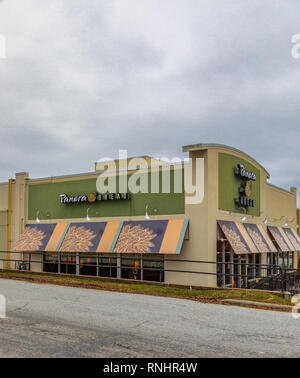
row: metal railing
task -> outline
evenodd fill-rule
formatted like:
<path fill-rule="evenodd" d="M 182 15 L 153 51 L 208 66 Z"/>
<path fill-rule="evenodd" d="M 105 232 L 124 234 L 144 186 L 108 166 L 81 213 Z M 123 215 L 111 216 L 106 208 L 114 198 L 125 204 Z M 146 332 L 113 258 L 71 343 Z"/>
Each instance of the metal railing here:
<path fill-rule="evenodd" d="M 300 292 L 300 270 L 277 265 L 249 263 L 241 261 L 225 262 L 218 262 L 198 260 L 189 260 L 151 255 L 115 255 L 107 253 L 51 252 L 14 252 L 0 251 L 0 262 L 2 269 L 48 272 L 64 274 L 89 275 L 103 277 L 130 278 L 136 280 L 150 280 L 164 282 L 165 273 L 183 274 L 215 277 L 216 285 L 211 286 L 284 291 L 290 291 L 294 293 Z M 182 269 L 173 269 L 170 263 L 181 263 Z M 194 270 L 184 269 L 187 263 Z M 9 252 L 10 258 L 6 256 Z M 39 256 L 38 260 L 35 256 Z"/>

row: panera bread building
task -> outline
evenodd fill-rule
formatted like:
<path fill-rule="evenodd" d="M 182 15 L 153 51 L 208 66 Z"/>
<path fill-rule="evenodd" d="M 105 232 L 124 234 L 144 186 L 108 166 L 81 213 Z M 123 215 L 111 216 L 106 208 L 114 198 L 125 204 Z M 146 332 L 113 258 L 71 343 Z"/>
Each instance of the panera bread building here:
<path fill-rule="evenodd" d="M 196 181 L 196 169 L 191 170 L 193 182 L 203 186 L 203 200 L 198 203 L 190 203 L 187 192 L 175 190 L 174 179 L 177 171 L 183 169 L 181 164 L 168 165 L 164 162 L 146 157 L 141 158 L 148 166 L 141 164 L 139 168 L 123 169 L 124 161 L 116 161 L 116 169 L 108 171 L 110 176 L 119 178 L 126 174 L 128 178 L 135 173 L 148 176 L 149 189 L 151 185 L 150 173 L 157 172 L 159 179 L 165 170 L 170 170 L 170 193 L 165 193 L 160 186 L 157 192 L 137 193 L 117 191 L 104 194 L 97 193 L 96 184 L 100 171 L 96 162 L 94 172 L 74 175 L 36 179 L 30 179 L 28 173 L 18 173 L 14 179 L 0 185 L 0 247 L 2 260 L 0 264 L 2 268 L 101 276 L 156 281 L 196 286 L 220 286 L 232 284 L 232 278 L 236 274 L 246 274 L 247 266 L 257 266 L 251 273 L 254 279 L 258 277 L 261 264 L 268 266 L 283 265 L 287 267 L 298 267 L 300 244 L 298 229 L 297 193 L 294 187 L 287 191 L 268 183 L 270 176 L 266 169 L 248 155 L 234 148 L 211 144 L 199 144 L 183 147 L 183 152 L 188 152 L 192 162 L 202 157 L 204 181 Z M 233 283 L 241 287 L 241 281 L 238 277 Z M 131 158 L 124 162 L 130 167 Z M 183 182 L 187 176 L 182 174 Z"/>

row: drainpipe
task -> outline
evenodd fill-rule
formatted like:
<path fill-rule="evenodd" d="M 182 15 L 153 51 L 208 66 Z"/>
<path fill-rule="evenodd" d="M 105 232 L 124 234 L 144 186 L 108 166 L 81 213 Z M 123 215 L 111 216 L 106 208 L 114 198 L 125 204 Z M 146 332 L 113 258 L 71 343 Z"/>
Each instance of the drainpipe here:
<path fill-rule="evenodd" d="M 11 253 L 10 255 L 11 247 L 11 230 L 12 210 L 12 184 L 14 180 L 13 179 L 9 179 L 8 182 L 8 215 L 7 238 L 7 257 L 8 261 L 7 264 L 7 268 L 10 269 L 10 263 Z"/>

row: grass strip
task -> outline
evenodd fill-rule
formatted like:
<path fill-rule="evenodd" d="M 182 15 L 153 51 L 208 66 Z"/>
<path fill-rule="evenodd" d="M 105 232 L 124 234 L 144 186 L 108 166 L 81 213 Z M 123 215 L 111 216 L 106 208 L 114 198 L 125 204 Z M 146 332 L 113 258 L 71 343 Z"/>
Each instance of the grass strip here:
<path fill-rule="evenodd" d="M 191 289 L 178 287 L 154 285 L 143 283 L 118 282 L 106 280 L 103 278 L 88 278 L 64 276 L 59 276 L 22 272 L 0 272 L 0 278 L 27 281 L 38 283 L 51 284 L 74 287 L 92 289 L 112 291 L 127 293 L 140 294 L 167 297 L 171 297 L 191 300 L 208 303 L 216 303 L 221 304 L 223 299 L 229 299 L 244 300 L 282 305 L 291 305 L 290 301 L 282 297 L 280 294 L 253 290 L 240 290 L 236 289 L 232 290 L 212 289 Z"/>

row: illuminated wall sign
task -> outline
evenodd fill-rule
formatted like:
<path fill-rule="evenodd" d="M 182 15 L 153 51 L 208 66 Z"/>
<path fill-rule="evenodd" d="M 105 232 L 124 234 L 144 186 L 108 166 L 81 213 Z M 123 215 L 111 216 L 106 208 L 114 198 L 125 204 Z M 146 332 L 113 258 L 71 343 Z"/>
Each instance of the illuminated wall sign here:
<path fill-rule="evenodd" d="M 255 216 L 260 216 L 261 194 L 261 172 L 257 167 L 241 157 L 225 153 L 219 153 L 218 176 L 218 191 L 219 209 L 225 211 L 238 214 L 242 212 L 241 207 L 245 210 L 247 210 L 247 214 Z"/>
<path fill-rule="evenodd" d="M 255 207 L 256 203 L 253 199 L 249 198 L 251 196 L 252 192 L 252 181 L 256 182 L 256 174 L 252 172 L 247 171 L 244 166 L 243 164 L 238 164 L 238 169 L 235 170 L 235 174 L 242 178 L 244 180 L 243 181 L 239 189 L 240 194 L 241 194 L 239 198 L 235 200 L 236 203 L 241 206 L 248 207 Z"/>
<path fill-rule="evenodd" d="M 239 203 L 241 206 L 254 207 L 255 207 L 255 201 L 246 197 L 239 197 Z"/>
<path fill-rule="evenodd" d="M 252 172 L 247 171 L 244 166 L 243 164 L 238 164 L 238 168 L 235 173 L 241 177 L 246 179 L 256 181 L 256 174 Z"/>
<path fill-rule="evenodd" d="M 69 196 L 66 194 L 61 194 L 59 195 L 60 199 L 60 203 L 65 204 L 70 204 L 89 203 L 93 203 L 101 201 L 127 200 L 131 198 L 130 197 L 129 193 L 118 193 L 100 194 L 96 192 L 92 192 L 89 196 L 85 195 Z"/>

